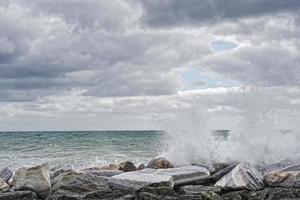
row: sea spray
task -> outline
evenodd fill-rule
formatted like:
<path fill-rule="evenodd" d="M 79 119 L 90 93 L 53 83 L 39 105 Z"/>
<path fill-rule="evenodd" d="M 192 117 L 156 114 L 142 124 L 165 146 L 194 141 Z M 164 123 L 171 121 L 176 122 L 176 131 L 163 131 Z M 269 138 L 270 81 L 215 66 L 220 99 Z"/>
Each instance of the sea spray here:
<path fill-rule="evenodd" d="M 236 118 L 237 121 L 236 126 L 232 127 L 228 137 L 217 137 L 210 123 L 214 119 L 209 118 L 209 109 L 203 105 L 199 105 L 195 104 L 183 111 L 179 111 L 172 117 L 159 120 L 166 120 L 160 124 L 166 132 L 165 144 L 167 149 L 161 154 L 177 165 L 181 165 L 197 163 L 225 162 L 236 161 L 247 161 L 254 164 L 265 164 L 288 161 L 296 161 L 300 159 L 298 153 L 300 149 L 300 141 L 297 133 L 299 129 L 295 128 L 295 124 L 286 119 L 289 119 L 284 111 L 280 106 L 280 101 L 267 89 L 251 87 L 242 87 L 238 89 L 228 90 L 227 96 L 231 101 L 231 108 L 238 110 Z M 287 121 L 283 127 L 280 121 Z"/>

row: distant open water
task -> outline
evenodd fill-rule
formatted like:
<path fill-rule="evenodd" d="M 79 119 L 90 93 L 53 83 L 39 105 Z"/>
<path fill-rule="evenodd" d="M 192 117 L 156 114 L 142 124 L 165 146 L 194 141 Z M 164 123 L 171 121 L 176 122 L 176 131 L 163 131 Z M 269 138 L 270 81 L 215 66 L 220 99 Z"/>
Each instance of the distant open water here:
<path fill-rule="evenodd" d="M 0 168 L 7 166 L 13 169 L 23 166 L 33 165 L 45 162 L 49 163 L 51 167 L 57 166 L 75 168 L 75 169 L 94 166 L 102 166 L 111 163 L 117 163 L 128 160 L 132 161 L 136 164 L 145 163 L 154 157 L 158 156 L 163 147 L 162 142 L 163 132 L 159 131 L 91 131 L 73 132 L 69 131 L 67 132 L 0 132 Z"/>

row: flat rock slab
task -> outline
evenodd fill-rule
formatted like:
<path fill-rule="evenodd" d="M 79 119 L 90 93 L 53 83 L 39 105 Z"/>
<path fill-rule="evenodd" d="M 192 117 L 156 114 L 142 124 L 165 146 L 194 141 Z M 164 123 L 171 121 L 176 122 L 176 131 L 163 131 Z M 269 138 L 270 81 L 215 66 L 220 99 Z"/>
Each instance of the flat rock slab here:
<path fill-rule="evenodd" d="M 174 185 L 178 185 L 190 183 L 204 178 L 209 176 L 209 170 L 203 167 L 195 166 L 187 166 L 183 167 L 166 169 L 149 169 L 149 168 L 139 171 L 129 172 L 114 176 L 109 179 L 109 185 L 117 188 L 124 189 L 128 189 L 137 190 L 149 185 L 156 184 L 160 184 L 173 187 Z"/>
<path fill-rule="evenodd" d="M 16 191 L 14 192 L 3 193 L 1 194 L 0 192 L 0 200 L 37 200 L 36 197 L 35 193 L 31 191 Z"/>
<path fill-rule="evenodd" d="M 123 171 L 119 170 L 113 170 L 97 169 L 84 169 L 86 170 L 81 170 L 82 172 L 86 172 L 97 176 L 110 177 L 124 173 Z"/>

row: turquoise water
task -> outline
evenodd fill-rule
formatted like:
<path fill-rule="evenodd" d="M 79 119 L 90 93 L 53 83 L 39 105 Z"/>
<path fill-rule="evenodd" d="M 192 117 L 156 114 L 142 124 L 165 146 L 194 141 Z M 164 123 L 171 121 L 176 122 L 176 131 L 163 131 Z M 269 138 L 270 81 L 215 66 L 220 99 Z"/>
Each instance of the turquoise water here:
<path fill-rule="evenodd" d="M 130 160 L 137 164 L 141 163 L 145 163 L 154 157 L 158 156 L 163 147 L 162 142 L 163 132 L 159 131 L 95 131 L 91 132 L 87 131 L 81 132 L 0 132 L 0 167 L 8 166 L 14 169 L 23 166 L 47 162 L 52 166 L 58 166 L 74 168 L 81 168 L 95 166 L 102 166 L 111 163 L 118 163 L 126 160 Z"/>

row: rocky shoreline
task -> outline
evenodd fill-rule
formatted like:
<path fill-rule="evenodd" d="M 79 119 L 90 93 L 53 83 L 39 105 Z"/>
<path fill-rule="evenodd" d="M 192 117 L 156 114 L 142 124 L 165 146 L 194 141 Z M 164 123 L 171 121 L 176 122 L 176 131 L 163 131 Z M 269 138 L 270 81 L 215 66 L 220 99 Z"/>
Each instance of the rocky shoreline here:
<path fill-rule="evenodd" d="M 22 167 L 13 172 L 9 168 L 5 168 L 0 171 L 0 200 L 95 200 L 104 199 L 111 200 L 115 199 L 120 200 L 157 200 L 161 199 L 176 200 L 243 200 L 300 199 L 300 164 L 276 164 L 262 167 L 260 166 L 253 166 L 246 162 L 236 163 L 216 163 L 208 165 L 173 166 L 169 161 L 164 158 L 157 158 L 152 160 L 146 165 L 135 166 L 132 162 L 128 161 L 118 164 L 113 164 L 103 167 L 88 168 L 77 171 L 55 167 L 50 169 L 47 163 L 31 167 Z"/>

